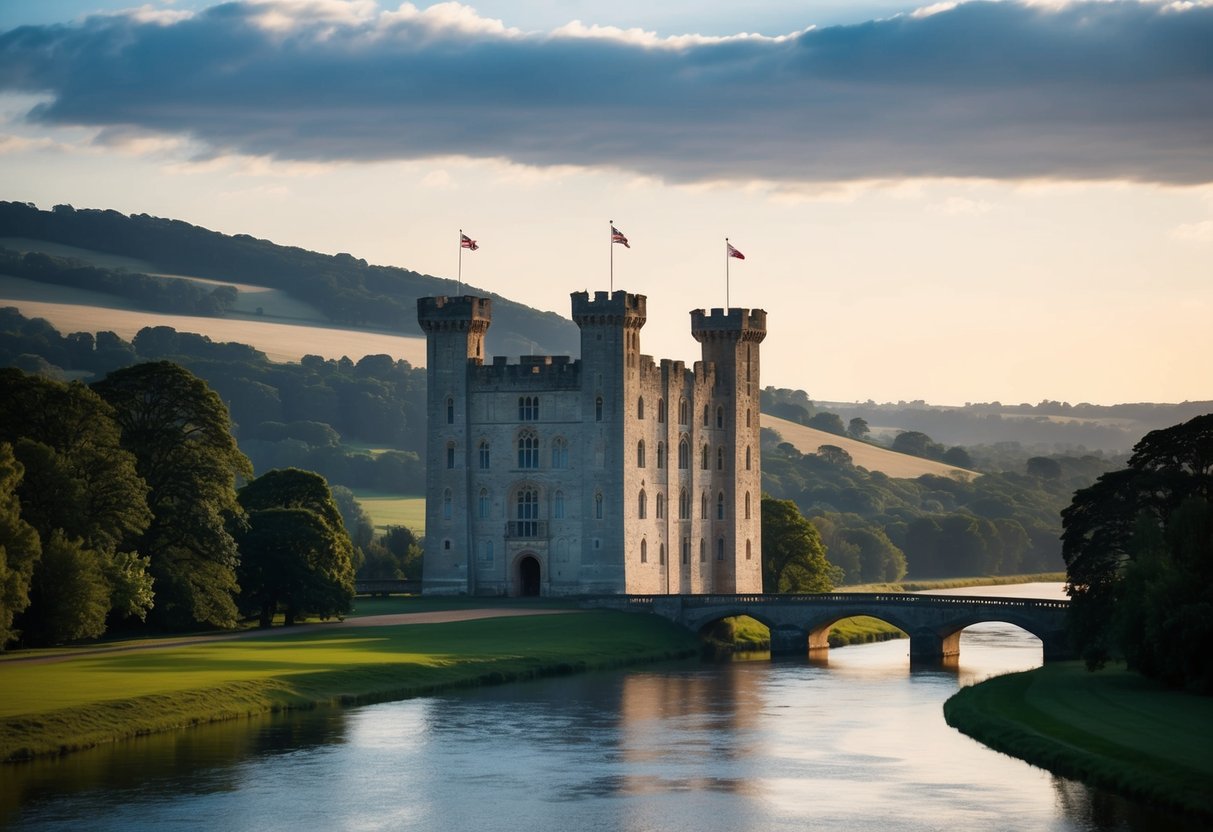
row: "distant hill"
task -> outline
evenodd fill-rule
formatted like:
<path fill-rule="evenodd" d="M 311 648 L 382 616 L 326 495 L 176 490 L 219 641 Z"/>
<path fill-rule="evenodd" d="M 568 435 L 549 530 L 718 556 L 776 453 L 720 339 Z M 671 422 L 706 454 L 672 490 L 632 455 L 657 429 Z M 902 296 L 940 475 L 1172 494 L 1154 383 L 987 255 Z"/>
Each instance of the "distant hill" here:
<path fill-rule="evenodd" d="M 778 433 L 783 441 L 791 444 L 803 454 L 817 453 L 819 446 L 830 445 L 841 448 L 851 455 L 854 464 L 870 471 L 879 471 L 890 477 L 912 479 L 927 474 L 948 477 L 957 476 L 965 478 L 976 476 L 975 472 L 931 460 L 905 454 L 812 428 L 764 413 L 761 418 L 763 427 L 772 429 Z"/>
<path fill-rule="evenodd" d="M 243 235 L 226 235 L 176 220 L 60 205 L 47 212 L 25 203 L 0 202 L 0 239 L 9 240 L 8 248 L 42 253 L 56 257 L 75 254 L 94 265 L 120 274 L 139 271 L 149 275 L 183 277 L 237 287 L 237 301 L 222 313 L 224 317 L 245 315 L 259 306 L 264 316 L 291 307 L 283 317 L 303 321 L 317 310 L 328 323 L 346 327 L 371 329 L 418 337 L 422 335 L 416 320 L 417 297 L 453 294 L 457 289 L 453 281 L 396 267 L 372 265 L 347 253 L 330 256 Z M 559 315 L 534 309 L 469 285 L 465 291 L 493 298 L 493 321 L 487 344 L 490 353 L 512 355 L 527 353 L 575 354 L 579 348 L 577 326 Z M 260 292 L 260 304 L 246 296 Z"/>

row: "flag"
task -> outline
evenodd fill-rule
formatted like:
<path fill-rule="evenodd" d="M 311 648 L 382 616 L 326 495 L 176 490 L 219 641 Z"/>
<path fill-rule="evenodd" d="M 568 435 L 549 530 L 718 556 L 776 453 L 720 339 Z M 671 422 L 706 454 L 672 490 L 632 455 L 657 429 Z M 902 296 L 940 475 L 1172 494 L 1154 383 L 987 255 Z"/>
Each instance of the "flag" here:
<path fill-rule="evenodd" d="M 727 252 L 727 256 L 743 260 L 745 259 L 745 255 L 729 243 L 726 242 Z"/>
<path fill-rule="evenodd" d="M 630 248 L 630 245 L 625 235 L 612 225 L 611 228 L 611 239 L 612 243 L 617 243 L 622 244 L 626 247 Z"/>
<path fill-rule="evenodd" d="M 478 250 L 479 247 L 476 241 L 461 233 L 461 248 L 465 248 L 473 251 Z"/>

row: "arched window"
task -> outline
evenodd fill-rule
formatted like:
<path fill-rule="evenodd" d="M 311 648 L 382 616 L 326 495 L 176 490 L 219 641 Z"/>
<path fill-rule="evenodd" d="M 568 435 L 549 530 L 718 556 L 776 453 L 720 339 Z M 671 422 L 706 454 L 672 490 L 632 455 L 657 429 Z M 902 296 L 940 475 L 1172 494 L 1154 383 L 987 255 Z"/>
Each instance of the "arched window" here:
<path fill-rule="evenodd" d="M 690 519 L 690 497 L 685 488 L 680 491 L 679 508 L 679 520 L 686 520 Z"/>
<path fill-rule="evenodd" d="M 564 469 L 568 467 L 569 459 L 569 453 L 568 444 L 565 439 L 559 437 L 553 440 L 551 450 L 551 467 L 555 469 Z"/>
<path fill-rule="evenodd" d="M 479 554 L 481 562 L 490 563 L 493 561 L 493 543 L 491 539 L 486 539 L 481 541 Z"/>
<path fill-rule="evenodd" d="M 644 419 L 644 401 L 643 397 L 639 397 L 637 403 L 637 419 L 642 420 Z"/>
<path fill-rule="evenodd" d="M 647 563 L 647 540 L 642 539 L 640 547 L 640 563 Z"/>
<path fill-rule="evenodd" d="M 478 451 L 479 467 L 482 469 L 488 469 L 490 466 L 490 443 L 486 440 L 481 440 L 478 446 Z"/>
<path fill-rule="evenodd" d="M 539 467 L 539 443 L 537 435 L 532 430 L 524 430 L 518 436 L 518 468 L 523 469 L 535 469 Z"/>
<path fill-rule="evenodd" d="M 451 489 L 444 489 L 442 501 L 442 515 L 444 520 L 451 520 L 453 511 L 453 497 Z"/>
<path fill-rule="evenodd" d="M 539 418 L 539 397 L 535 396 L 522 396 L 518 400 L 519 421 L 537 421 Z"/>
<path fill-rule="evenodd" d="M 723 492 L 719 492 L 718 495 L 716 505 L 716 520 L 725 520 L 725 500 Z"/>
<path fill-rule="evenodd" d="M 723 561 L 725 553 L 725 543 L 724 538 L 718 538 L 716 544 L 716 561 Z"/>
<path fill-rule="evenodd" d="M 446 465 L 447 469 L 455 469 L 455 444 L 451 442 L 447 444 L 446 451 Z"/>
<path fill-rule="evenodd" d="M 717 470 L 724 470 L 724 450 L 723 446 L 719 446 L 717 450 Z"/>
<path fill-rule="evenodd" d="M 603 418 L 603 397 L 597 396 L 595 403 L 595 422 L 601 422 Z"/>
<path fill-rule="evenodd" d="M 637 502 L 638 518 L 641 519 L 646 519 L 647 511 L 647 497 L 646 492 L 642 489 L 639 493 Z"/>
<path fill-rule="evenodd" d="M 562 491 L 557 491 L 554 496 L 553 503 L 553 515 L 555 519 L 564 519 L 565 515 L 565 498 Z"/>
<path fill-rule="evenodd" d="M 701 470 L 709 470 L 709 449 L 707 444 L 704 444 L 701 449 Z"/>
<path fill-rule="evenodd" d="M 706 562 L 706 542 L 702 537 L 699 542 L 699 558 L 700 562 Z"/>
<path fill-rule="evenodd" d="M 719 406 L 716 409 L 716 428 L 720 429 L 724 429 L 724 412 L 723 407 Z"/>
<path fill-rule="evenodd" d="M 751 470 L 751 447 L 747 445 L 745 452 L 745 470 Z"/>
<path fill-rule="evenodd" d="M 539 500 L 537 489 L 525 488 L 518 492 L 517 496 L 516 513 L 517 525 L 516 532 L 519 537 L 529 538 L 538 537 Z"/>
<path fill-rule="evenodd" d="M 645 444 L 644 440 L 639 440 L 637 444 L 637 468 L 644 468 L 646 464 L 645 457 Z"/>
<path fill-rule="evenodd" d="M 689 442 L 684 438 L 679 442 L 678 459 L 678 465 L 679 469 L 685 469 L 689 468 Z"/>
<path fill-rule="evenodd" d="M 747 428 L 751 427 L 751 412 L 748 408 L 746 411 L 746 426 Z"/>
<path fill-rule="evenodd" d="M 665 498 L 663 493 L 658 492 L 655 498 L 656 514 L 657 519 L 663 519 L 665 516 Z"/>
<path fill-rule="evenodd" d="M 657 445 L 657 451 L 656 466 L 659 470 L 665 467 L 665 448 L 664 443 L 659 441 Z"/>
<path fill-rule="evenodd" d="M 478 494 L 477 509 L 479 519 L 484 520 L 489 518 L 491 505 L 489 493 L 487 489 L 482 488 Z"/>
<path fill-rule="evenodd" d="M 709 406 L 705 405 L 703 409 L 702 416 L 702 425 L 707 428 L 709 424 Z"/>
<path fill-rule="evenodd" d="M 667 413 L 665 400 L 659 397 L 657 407 L 657 420 L 660 424 L 666 422 Z"/>
<path fill-rule="evenodd" d="M 446 401 L 446 418 L 447 424 L 454 424 L 454 401 L 452 397 L 448 397 Z"/>
<path fill-rule="evenodd" d="M 708 496 L 706 491 L 701 494 L 701 507 L 700 518 L 706 520 L 709 518 L 708 507 Z"/>
<path fill-rule="evenodd" d="M 680 425 L 684 425 L 688 424 L 688 415 L 689 409 L 687 401 L 685 398 L 680 398 L 678 409 L 678 420 Z"/>
<path fill-rule="evenodd" d="M 689 561 L 690 543 L 690 537 L 683 537 L 681 547 L 681 562 L 686 565 Z"/>
<path fill-rule="evenodd" d="M 744 505 L 744 516 L 746 520 L 751 519 L 751 496 L 749 491 L 745 492 Z"/>
<path fill-rule="evenodd" d="M 594 497 L 594 504 L 595 518 L 599 520 L 604 519 L 604 502 L 602 492 L 597 492 Z"/>

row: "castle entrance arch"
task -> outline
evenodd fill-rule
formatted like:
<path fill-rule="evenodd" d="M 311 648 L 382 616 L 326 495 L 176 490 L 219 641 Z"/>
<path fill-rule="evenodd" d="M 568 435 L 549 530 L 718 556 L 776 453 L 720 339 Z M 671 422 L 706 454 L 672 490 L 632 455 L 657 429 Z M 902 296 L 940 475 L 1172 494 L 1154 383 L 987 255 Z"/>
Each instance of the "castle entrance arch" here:
<path fill-rule="evenodd" d="M 540 596 L 541 578 L 541 569 L 538 559 L 532 555 L 525 555 L 517 561 L 517 594 L 526 597 Z"/>

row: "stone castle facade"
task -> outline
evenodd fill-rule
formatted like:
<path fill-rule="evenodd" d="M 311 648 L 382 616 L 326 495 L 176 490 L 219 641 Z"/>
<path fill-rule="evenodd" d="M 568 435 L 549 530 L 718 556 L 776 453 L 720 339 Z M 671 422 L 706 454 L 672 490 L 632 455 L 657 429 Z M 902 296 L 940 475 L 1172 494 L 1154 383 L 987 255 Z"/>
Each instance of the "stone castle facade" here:
<path fill-rule="evenodd" d="M 639 334 L 646 321 L 646 297 L 620 291 L 572 294 L 572 317 L 581 330 L 581 357 L 524 355 L 516 365 L 499 356 L 485 363 L 484 339 L 491 322 L 491 300 L 477 296 L 419 298 L 418 319 L 427 337 L 428 414 L 426 532 L 423 591 L 428 594 L 534 595 L 737 593 L 761 592 L 761 479 L 759 441 L 760 345 L 766 333 L 766 312 L 736 308 L 691 311 L 691 332 L 702 345 L 702 359 L 688 369 L 684 363 L 642 355 Z"/>

